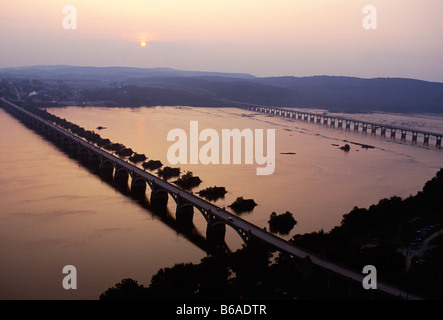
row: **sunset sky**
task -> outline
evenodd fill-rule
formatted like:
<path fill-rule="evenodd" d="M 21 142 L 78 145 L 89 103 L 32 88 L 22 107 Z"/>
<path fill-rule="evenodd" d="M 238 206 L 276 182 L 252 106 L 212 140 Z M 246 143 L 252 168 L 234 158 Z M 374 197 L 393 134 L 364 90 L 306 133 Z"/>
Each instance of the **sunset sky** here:
<path fill-rule="evenodd" d="M 244 72 L 259 76 L 282 76 L 339 75 L 365 77 L 404 77 L 443 82 L 443 0 L 124 0 L 0 0 L 0 67 L 65 64 L 96 66 L 169 67 L 174 69 L 231 72 Z M 366 15 L 362 11 L 366 5 L 373 5 L 377 10 L 377 30 L 364 30 L 362 23 Z M 77 30 L 64 30 L 62 23 L 66 15 L 62 11 L 66 5 L 75 6 L 77 13 Z"/>

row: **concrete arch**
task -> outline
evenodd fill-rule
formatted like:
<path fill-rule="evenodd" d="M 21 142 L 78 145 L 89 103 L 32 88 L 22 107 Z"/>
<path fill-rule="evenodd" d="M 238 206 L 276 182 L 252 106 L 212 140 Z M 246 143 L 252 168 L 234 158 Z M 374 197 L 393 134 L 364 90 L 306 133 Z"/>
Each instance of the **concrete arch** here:
<path fill-rule="evenodd" d="M 178 204 L 176 208 L 176 220 L 179 224 L 184 225 L 192 225 L 193 221 L 194 210 L 194 206 L 192 204 L 188 203 L 181 203 L 183 204 Z"/>
<path fill-rule="evenodd" d="M 233 225 L 227 222 L 224 224 L 230 227 L 236 232 L 237 232 L 244 242 L 246 244 L 248 243 L 250 239 L 250 235 L 249 233 L 244 231 L 241 229 L 237 228 Z"/>
<path fill-rule="evenodd" d="M 146 180 L 147 185 L 149 186 L 151 190 L 150 197 L 150 204 L 152 208 L 158 209 L 165 210 L 167 206 L 169 195 L 168 191 L 159 187 L 151 180 Z"/>
<path fill-rule="evenodd" d="M 101 163 L 102 159 L 101 155 L 93 151 L 92 150 L 89 154 L 88 161 L 88 165 L 95 171 L 99 170 L 100 168 Z"/>
<path fill-rule="evenodd" d="M 115 165 L 111 160 L 107 159 L 103 160 L 103 158 L 99 166 L 99 171 L 103 179 L 110 181 L 113 179 L 113 176 Z"/>
<path fill-rule="evenodd" d="M 146 180 L 144 178 L 140 177 L 134 177 L 136 178 L 132 178 L 131 185 L 131 192 L 135 195 L 142 197 L 144 197 L 146 192 L 147 184 Z"/>
<path fill-rule="evenodd" d="M 225 242 L 226 228 L 226 224 L 221 222 L 217 222 L 213 223 L 207 224 L 206 234 L 206 238 L 208 242 L 216 244 L 224 244 Z"/>
<path fill-rule="evenodd" d="M 61 143 L 66 146 L 69 146 L 70 144 L 70 139 L 65 135 L 64 134 L 61 140 Z"/>
<path fill-rule="evenodd" d="M 250 237 L 250 235 L 246 232 L 238 228 L 236 228 L 234 224 L 232 224 L 228 221 L 221 220 L 214 215 L 213 215 L 211 211 L 207 212 L 207 211 L 198 207 L 196 207 L 197 209 L 202 215 L 205 219 L 207 223 L 207 228 L 216 228 L 220 225 L 224 225 L 226 229 L 226 225 L 230 227 L 239 235 L 245 244 L 249 241 Z"/>
<path fill-rule="evenodd" d="M 114 179 L 120 179 L 120 178 L 128 180 L 127 179 L 129 178 L 130 174 L 128 170 L 123 167 L 117 167 L 115 170 Z"/>
<path fill-rule="evenodd" d="M 205 210 L 201 208 L 197 207 L 195 208 L 199 211 L 206 221 L 207 224 L 209 224 L 213 222 L 214 221 L 214 217 L 211 215 L 210 217 L 210 212 L 208 212 Z"/>
<path fill-rule="evenodd" d="M 69 148 L 71 152 L 72 153 L 76 155 L 79 151 L 80 150 L 80 146 L 79 143 L 74 140 L 71 140 L 69 146 Z"/>
<path fill-rule="evenodd" d="M 80 157 L 84 159 L 88 159 L 90 155 L 90 149 L 85 147 L 81 146 L 78 151 L 79 158 Z"/>
<path fill-rule="evenodd" d="M 89 157 L 90 155 L 90 160 L 102 162 L 102 156 L 98 153 L 92 151 L 91 153 L 90 151 Z"/>
<path fill-rule="evenodd" d="M 128 181 L 129 177 L 129 173 L 128 170 L 122 167 L 116 167 L 114 171 L 113 184 L 118 188 L 123 190 L 126 192 L 130 191 L 129 190 Z"/>

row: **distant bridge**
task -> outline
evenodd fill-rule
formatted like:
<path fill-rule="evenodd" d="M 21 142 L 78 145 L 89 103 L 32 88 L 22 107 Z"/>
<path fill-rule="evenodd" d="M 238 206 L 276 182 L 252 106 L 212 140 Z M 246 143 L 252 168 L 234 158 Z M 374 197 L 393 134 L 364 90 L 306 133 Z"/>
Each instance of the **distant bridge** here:
<path fill-rule="evenodd" d="M 364 276 L 360 273 L 330 261 L 297 246 L 213 204 L 131 164 L 88 142 L 66 130 L 2 98 L 2 107 L 11 114 L 40 131 L 44 132 L 75 151 L 78 155 L 86 157 L 90 163 L 96 163 L 103 172 L 113 175 L 114 180 L 119 180 L 128 183 L 128 176 L 132 177 L 131 190 L 145 192 L 147 184 L 151 190 L 150 200 L 152 205 L 165 206 L 170 195 L 176 204 L 176 220 L 185 223 L 192 223 L 194 208 L 202 214 L 207 223 L 207 237 L 214 237 L 224 241 L 225 226 L 229 226 L 237 232 L 246 244 L 254 237 L 293 257 L 296 262 L 297 269 L 304 278 L 309 281 L 315 280 L 313 275 L 319 273 L 326 274 L 329 288 L 333 276 L 337 277 L 348 282 L 350 296 L 352 286 L 361 289 Z M 412 295 L 405 291 L 384 283 L 378 282 L 375 294 L 380 294 L 403 299 L 421 299 L 420 297 Z"/>
<path fill-rule="evenodd" d="M 438 133 L 401 127 L 392 125 L 381 124 L 338 116 L 286 109 L 260 106 L 245 106 L 240 108 L 258 112 L 298 120 L 325 125 L 338 128 L 343 128 L 346 130 L 352 130 L 356 132 L 368 133 L 369 132 L 374 135 L 379 135 L 383 137 L 388 135 L 392 140 L 400 137 L 401 141 L 409 140 L 413 143 L 418 143 L 418 137 L 420 136 L 424 146 L 428 146 L 430 142 L 430 137 L 434 141 L 437 148 L 441 148 L 442 143 L 443 133 Z"/>

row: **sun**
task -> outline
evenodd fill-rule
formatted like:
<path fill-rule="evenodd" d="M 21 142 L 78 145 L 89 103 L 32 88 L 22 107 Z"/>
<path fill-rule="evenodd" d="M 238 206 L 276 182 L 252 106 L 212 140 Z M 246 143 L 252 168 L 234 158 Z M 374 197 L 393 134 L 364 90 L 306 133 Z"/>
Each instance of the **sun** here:
<path fill-rule="evenodd" d="M 141 41 L 140 44 L 141 47 L 146 47 L 147 43 L 145 41 Z"/>

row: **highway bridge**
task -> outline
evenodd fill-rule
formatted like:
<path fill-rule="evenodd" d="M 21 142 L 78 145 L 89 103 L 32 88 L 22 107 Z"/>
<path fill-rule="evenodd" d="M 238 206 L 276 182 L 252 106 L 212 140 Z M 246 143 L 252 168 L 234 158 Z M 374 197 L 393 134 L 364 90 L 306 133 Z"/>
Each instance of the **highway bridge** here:
<path fill-rule="evenodd" d="M 166 181 L 90 143 L 68 131 L 52 123 L 21 107 L 2 98 L 1 103 L 2 107 L 11 114 L 29 125 L 54 137 L 64 144 L 75 150 L 79 154 L 83 154 L 92 162 L 97 162 L 101 170 L 110 172 L 114 178 L 128 182 L 127 177 L 131 177 L 131 189 L 145 190 L 148 185 L 151 190 L 150 200 L 151 204 L 166 205 L 169 195 L 176 202 L 176 220 L 185 223 L 192 222 L 194 209 L 201 213 L 207 222 L 207 237 L 213 234 L 220 235 L 224 238 L 225 226 L 232 227 L 247 244 L 254 237 L 272 246 L 278 251 L 288 254 L 297 262 L 297 268 L 304 278 L 309 279 L 315 269 L 327 274 L 328 284 L 333 277 L 344 279 L 349 282 L 349 289 L 353 286 L 362 287 L 362 281 L 366 275 L 323 258 L 291 243 L 235 215 L 228 211 L 213 204 Z M 377 293 L 403 299 L 420 299 L 420 297 L 412 295 L 405 291 L 379 281 L 377 285 Z"/>

